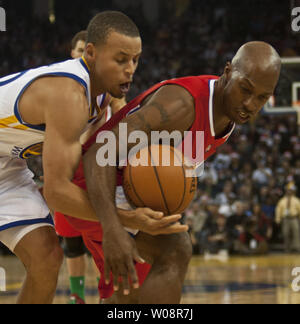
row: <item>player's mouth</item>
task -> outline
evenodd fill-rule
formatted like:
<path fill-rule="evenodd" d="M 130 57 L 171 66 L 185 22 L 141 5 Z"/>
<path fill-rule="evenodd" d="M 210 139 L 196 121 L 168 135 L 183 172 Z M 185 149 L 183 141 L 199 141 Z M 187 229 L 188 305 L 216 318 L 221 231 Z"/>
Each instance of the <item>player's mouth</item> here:
<path fill-rule="evenodd" d="M 247 113 L 243 111 L 238 111 L 238 117 L 241 122 L 244 123 L 248 122 L 250 120 L 251 116 Z"/>
<path fill-rule="evenodd" d="M 126 95 L 130 90 L 131 83 L 129 82 L 125 83 L 124 83 L 120 85 L 120 89 L 123 94 Z"/>

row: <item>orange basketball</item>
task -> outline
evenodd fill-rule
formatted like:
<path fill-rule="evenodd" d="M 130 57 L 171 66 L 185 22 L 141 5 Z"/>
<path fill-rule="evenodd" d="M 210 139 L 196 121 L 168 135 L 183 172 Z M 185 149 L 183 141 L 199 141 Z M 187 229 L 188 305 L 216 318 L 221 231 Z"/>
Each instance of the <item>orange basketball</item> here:
<path fill-rule="evenodd" d="M 155 211 L 160 211 L 167 215 L 179 214 L 185 211 L 194 198 L 197 187 L 197 179 L 194 174 L 193 168 L 189 167 L 184 164 L 184 157 L 181 151 L 168 146 L 158 145 L 154 145 L 143 149 L 134 156 L 129 159 L 129 163 L 124 172 L 124 182 L 123 186 L 128 200 L 134 207 L 148 207 Z"/>

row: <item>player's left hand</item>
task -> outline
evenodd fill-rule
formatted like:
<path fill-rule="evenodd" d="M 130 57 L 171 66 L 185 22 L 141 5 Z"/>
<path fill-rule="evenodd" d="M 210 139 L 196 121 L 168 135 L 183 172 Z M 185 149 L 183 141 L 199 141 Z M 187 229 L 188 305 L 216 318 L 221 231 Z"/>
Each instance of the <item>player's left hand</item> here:
<path fill-rule="evenodd" d="M 119 215 L 121 219 L 122 225 L 133 229 L 137 229 L 140 231 L 153 236 L 162 235 L 166 235 L 184 232 L 186 232 L 190 229 L 187 225 L 183 225 L 179 222 L 183 215 L 178 215 L 164 216 L 164 214 L 160 212 L 156 212 L 148 208 L 139 208 L 133 211 L 120 211 Z"/>

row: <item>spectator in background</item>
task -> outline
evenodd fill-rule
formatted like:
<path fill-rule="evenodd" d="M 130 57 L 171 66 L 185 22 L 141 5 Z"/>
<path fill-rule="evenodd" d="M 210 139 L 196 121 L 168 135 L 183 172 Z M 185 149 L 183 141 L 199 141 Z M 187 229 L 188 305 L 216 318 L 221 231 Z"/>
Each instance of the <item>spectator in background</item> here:
<path fill-rule="evenodd" d="M 222 258 L 227 256 L 228 258 L 228 253 L 230 249 L 230 237 L 229 232 L 227 226 L 227 220 L 224 216 L 219 214 L 216 219 L 216 222 L 211 224 L 209 228 L 207 228 L 206 233 L 204 239 L 204 244 L 205 258 L 207 259 L 211 258 L 211 254 L 220 256 Z"/>
<path fill-rule="evenodd" d="M 272 220 L 266 217 L 266 215 L 262 212 L 260 204 L 256 203 L 253 206 L 252 214 L 251 219 L 252 220 L 257 223 L 257 233 L 267 241 L 270 241 L 273 233 Z"/>
<path fill-rule="evenodd" d="M 300 252 L 300 230 L 299 226 L 300 210 L 300 201 L 295 195 L 296 187 L 293 183 L 289 183 L 286 187 L 286 193 L 284 197 L 278 202 L 276 209 L 276 223 L 281 224 L 282 228 L 283 237 L 285 246 L 285 251 L 288 252 L 295 251 Z"/>
<path fill-rule="evenodd" d="M 244 232 L 245 231 L 244 226 L 247 217 L 245 213 L 245 209 L 244 205 L 241 201 L 237 201 L 233 206 L 234 214 L 228 218 L 227 224 L 230 229 L 230 234 L 231 238 L 234 242 L 234 251 L 236 252 L 238 251 L 237 244 L 240 237 Z"/>
<path fill-rule="evenodd" d="M 247 219 L 244 224 L 244 232 L 240 234 L 239 240 L 237 242 L 236 248 L 236 252 L 240 253 L 244 255 L 257 255 L 266 254 L 268 251 L 268 245 L 266 240 L 263 236 L 259 234 L 259 227 L 258 222 L 256 218 L 250 217 L 252 218 Z"/>
<path fill-rule="evenodd" d="M 233 198 L 234 200 L 235 195 L 233 191 L 233 183 L 230 181 L 226 181 L 224 185 L 223 190 L 221 193 L 217 194 L 216 199 L 221 206 L 224 205 L 229 205 L 232 200 Z"/>
<path fill-rule="evenodd" d="M 268 168 L 265 166 L 265 162 L 261 161 L 259 161 L 257 165 L 257 169 L 255 170 L 253 174 L 252 179 L 257 187 L 261 187 L 267 185 L 272 176 L 272 170 Z"/>
<path fill-rule="evenodd" d="M 195 201 L 191 206 L 186 212 L 185 214 L 186 218 L 186 224 L 190 227 L 189 231 L 191 238 L 193 246 L 194 253 L 197 254 L 200 252 L 199 237 L 200 234 L 203 229 L 207 219 L 208 215 L 207 211 L 205 210 L 206 208 L 206 202 L 204 198 L 203 200 Z"/>

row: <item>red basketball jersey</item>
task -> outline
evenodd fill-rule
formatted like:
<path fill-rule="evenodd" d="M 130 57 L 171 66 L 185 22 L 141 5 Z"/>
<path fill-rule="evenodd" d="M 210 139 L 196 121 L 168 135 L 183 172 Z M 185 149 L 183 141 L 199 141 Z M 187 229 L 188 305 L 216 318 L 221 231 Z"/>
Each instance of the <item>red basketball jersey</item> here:
<path fill-rule="evenodd" d="M 164 81 L 154 86 L 137 97 L 115 115 L 93 135 L 83 147 L 83 154 L 88 150 L 90 146 L 94 144 L 99 133 L 103 131 L 108 131 L 112 129 L 125 118 L 141 109 L 141 104 L 145 98 L 156 91 L 160 88 L 167 85 L 178 85 L 183 87 L 194 97 L 195 103 L 195 120 L 190 130 L 189 137 L 193 140 L 188 142 L 192 144 L 192 156 L 188 156 L 191 158 L 195 158 L 199 149 L 203 151 L 202 160 L 197 160 L 197 164 L 201 164 L 212 155 L 216 152 L 217 147 L 225 143 L 233 132 L 235 126 L 233 123 L 227 133 L 222 138 L 216 138 L 214 127 L 213 104 L 215 82 L 219 78 L 215 76 L 193 76 L 183 78 Z M 196 140 L 197 132 L 202 132 L 204 139 L 201 143 L 201 148 Z M 183 148 L 186 144 L 187 138 L 184 139 Z"/>

